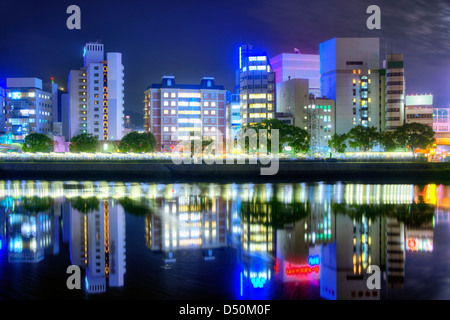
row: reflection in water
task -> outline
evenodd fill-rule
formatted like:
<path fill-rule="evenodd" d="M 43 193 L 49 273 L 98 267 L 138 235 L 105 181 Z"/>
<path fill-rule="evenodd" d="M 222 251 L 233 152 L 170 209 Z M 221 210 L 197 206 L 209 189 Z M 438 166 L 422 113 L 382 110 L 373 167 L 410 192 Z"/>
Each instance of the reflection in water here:
<path fill-rule="evenodd" d="M 388 290 L 405 288 L 406 251 L 416 254 L 432 253 L 435 224 L 449 223 L 450 198 L 448 186 L 387 185 L 302 183 L 296 184 L 177 184 L 81 182 L 0 181 L 0 254 L 7 253 L 9 263 L 42 262 L 46 254 L 59 255 L 60 227 L 63 242 L 70 245 L 70 263 L 84 268 L 85 293 L 104 293 L 108 287 L 126 287 L 125 279 L 127 254 L 125 212 L 134 216 L 144 224 L 146 251 L 161 255 L 161 262 L 168 270 L 180 263 L 188 263 L 193 256 L 185 253 L 200 254 L 204 264 L 210 264 L 212 274 L 217 266 L 217 254 L 225 248 L 232 248 L 236 259 L 230 267 L 235 275 L 230 281 L 235 287 L 233 299 L 267 299 L 304 297 L 297 291 L 307 288 L 316 294 L 307 294 L 305 298 L 344 299 L 381 299 L 381 291 L 367 288 L 367 273 L 371 265 L 379 266 L 383 273 L 383 286 Z"/>

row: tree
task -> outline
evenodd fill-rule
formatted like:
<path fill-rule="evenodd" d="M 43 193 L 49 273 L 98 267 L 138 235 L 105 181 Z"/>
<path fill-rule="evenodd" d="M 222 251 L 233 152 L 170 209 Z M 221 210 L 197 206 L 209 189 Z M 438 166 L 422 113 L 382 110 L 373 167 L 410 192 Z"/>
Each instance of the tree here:
<path fill-rule="evenodd" d="M 286 139 L 289 146 L 293 149 L 295 153 L 306 152 L 309 150 L 310 146 L 310 137 L 309 133 L 305 130 L 299 127 L 292 125 L 286 125 L 285 127 Z"/>
<path fill-rule="evenodd" d="M 25 152 L 49 152 L 53 150 L 53 141 L 47 135 L 43 134 L 35 133 L 33 133 L 26 136 L 24 142 L 22 149 Z"/>
<path fill-rule="evenodd" d="M 258 139 L 258 149 L 262 147 L 260 142 L 262 137 L 264 136 L 261 130 L 267 130 L 267 136 L 266 140 L 267 152 L 273 152 L 271 143 L 272 141 L 272 130 L 278 130 L 279 138 L 279 152 L 281 152 L 284 144 L 288 142 L 288 131 L 287 127 L 283 122 L 278 119 L 266 119 L 261 122 L 246 126 L 241 133 L 244 134 L 250 129 L 254 130 L 256 134 L 256 138 Z M 249 146 L 246 142 L 245 145 L 245 150 L 248 150 Z"/>
<path fill-rule="evenodd" d="M 69 149 L 72 152 L 96 152 L 97 148 L 98 141 L 96 137 L 91 134 L 84 133 L 76 136 L 72 138 L 70 142 Z"/>
<path fill-rule="evenodd" d="M 395 132 L 393 131 L 385 131 L 380 133 L 379 134 L 379 140 L 380 144 L 385 151 L 394 151 L 398 146 L 399 148 L 399 144 L 397 140 L 397 136 Z"/>
<path fill-rule="evenodd" d="M 347 134 L 340 134 L 340 135 L 335 133 L 328 142 L 328 147 L 332 148 L 338 153 L 344 153 L 347 147 L 346 141 L 347 139 Z"/>
<path fill-rule="evenodd" d="M 368 151 L 372 149 L 374 145 L 379 141 L 379 135 L 376 128 L 372 126 L 373 127 L 364 127 L 361 125 L 357 125 L 359 126 L 354 127 L 348 132 L 349 146 L 353 148 L 359 148 L 363 151 Z"/>
<path fill-rule="evenodd" d="M 434 137 L 435 133 L 430 126 L 418 123 L 408 123 L 394 130 L 400 145 L 408 148 L 414 153 L 417 148 L 425 149 L 431 146 L 434 142 Z"/>
<path fill-rule="evenodd" d="M 151 132 L 145 132 L 141 133 L 136 131 L 132 131 L 123 137 L 119 144 L 118 148 L 122 152 L 139 152 L 137 153 L 146 152 L 151 152 L 155 150 L 157 144 L 156 140 L 154 136 Z"/>

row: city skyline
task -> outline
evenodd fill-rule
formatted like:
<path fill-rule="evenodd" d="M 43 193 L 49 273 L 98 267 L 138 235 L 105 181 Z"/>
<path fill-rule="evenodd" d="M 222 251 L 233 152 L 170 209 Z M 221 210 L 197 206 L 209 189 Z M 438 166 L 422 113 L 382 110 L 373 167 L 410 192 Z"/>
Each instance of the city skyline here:
<path fill-rule="evenodd" d="M 169 6 L 163 3 L 123 5 L 116 1 L 89 3 L 80 0 L 81 18 L 81 30 L 67 30 L 65 23 L 69 15 L 64 12 L 71 3 L 64 1 L 55 2 L 45 7 L 29 3 L 21 11 L 21 25 L 16 26 L 18 7 L 24 5 L 5 0 L 1 5 L 3 12 L 10 12 L 0 24 L 7 30 L 4 41 L 0 45 L 0 68 L 3 82 L 8 77 L 24 77 L 35 76 L 45 80 L 55 77 L 55 82 L 62 87 L 66 86 L 69 70 L 79 68 L 84 43 L 98 39 L 103 40 L 106 51 L 123 53 L 123 64 L 127 71 L 125 75 L 125 111 L 143 113 L 142 92 L 152 83 L 159 82 L 162 74 L 174 74 L 180 83 L 195 83 L 204 76 L 212 76 L 228 90 L 234 89 L 235 71 L 238 67 L 238 48 L 240 44 L 250 43 L 259 50 L 266 51 L 270 58 L 298 47 L 302 53 L 319 54 L 319 44 L 335 37 L 380 37 L 380 58 L 387 53 L 403 53 L 405 62 L 406 94 L 433 94 L 436 107 L 448 107 L 450 103 L 450 65 L 448 55 L 449 35 L 445 26 L 450 12 L 450 7 L 442 0 L 431 7 L 419 1 L 397 1 L 394 5 L 382 0 L 379 4 L 381 11 L 381 30 L 368 30 L 365 22 L 369 15 L 365 13 L 369 3 L 346 2 L 336 15 L 337 3 L 333 3 L 326 12 L 321 9 L 324 3 L 309 5 L 285 1 L 275 3 L 246 1 L 240 4 L 234 1 L 221 4 L 212 4 L 201 1 L 189 4 L 176 2 Z M 100 8 L 108 18 L 104 20 L 93 18 Z M 47 22 L 43 24 L 34 17 L 44 18 Z M 408 14 L 402 11 L 408 5 Z"/>

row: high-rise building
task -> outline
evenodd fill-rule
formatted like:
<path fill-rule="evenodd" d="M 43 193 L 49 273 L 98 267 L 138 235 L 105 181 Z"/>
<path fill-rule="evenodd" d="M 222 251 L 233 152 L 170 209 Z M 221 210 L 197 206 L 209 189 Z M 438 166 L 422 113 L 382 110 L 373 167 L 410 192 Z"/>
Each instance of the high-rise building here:
<path fill-rule="evenodd" d="M 336 102 L 336 133 L 340 134 L 346 133 L 356 126 L 361 125 L 365 127 L 375 126 L 380 132 L 380 116 L 381 112 L 379 102 L 379 61 L 379 38 L 335 38 L 320 44 L 321 95 Z"/>
<path fill-rule="evenodd" d="M 433 95 L 429 94 L 430 95 L 407 95 L 405 103 L 405 123 L 419 123 L 428 125 L 433 128 Z"/>
<path fill-rule="evenodd" d="M 199 85 L 192 85 L 176 84 L 174 76 L 163 76 L 160 84 L 153 84 L 145 90 L 144 108 L 145 132 L 152 132 L 156 139 L 157 143 L 157 150 L 165 152 L 170 152 L 181 141 L 198 139 L 201 135 L 204 140 L 211 139 L 216 142 L 216 148 L 220 147 L 220 142 L 224 147 L 224 142 L 226 131 L 226 117 L 225 113 L 226 91 L 223 86 L 215 84 L 213 77 L 203 77 Z"/>
<path fill-rule="evenodd" d="M 276 99 L 277 103 L 275 111 L 283 113 L 287 111 L 284 109 L 284 105 L 279 103 L 282 99 L 281 84 L 285 81 L 296 79 L 309 79 L 309 89 L 308 96 L 311 92 L 315 96 L 320 96 L 320 56 L 313 54 L 303 54 L 297 51 L 294 53 L 282 53 L 270 59 L 271 66 L 276 75 Z"/>
<path fill-rule="evenodd" d="M 53 114 L 58 103 L 54 101 L 54 96 L 51 91 L 43 90 L 42 80 L 37 78 L 7 78 L 7 88 L 5 92 L 6 99 L 5 110 L 6 131 L 12 133 L 13 142 L 22 143 L 26 136 L 31 133 L 51 134 L 53 130 Z M 57 84 L 52 83 L 52 87 Z"/>
<path fill-rule="evenodd" d="M 230 143 L 227 144 L 227 148 L 233 145 L 234 141 L 237 137 L 241 128 L 240 105 L 240 94 L 238 93 L 227 92 L 226 103 L 226 135 L 227 139 Z M 231 152 L 233 150 L 227 150 L 227 152 Z"/>
<path fill-rule="evenodd" d="M 266 119 L 272 119 L 276 110 L 276 103 L 275 72 L 273 71 L 266 52 L 257 52 L 253 50 L 251 45 L 244 45 L 239 48 L 239 69 L 237 72 L 237 86 L 239 86 L 240 94 L 241 115 L 242 125 L 258 123 Z"/>
<path fill-rule="evenodd" d="M 293 125 L 308 131 L 311 138 L 311 151 L 313 154 L 318 153 L 325 153 L 329 151 L 328 142 L 334 134 L 336 126 L 335 102 L 332 100 L 315 96 L 308 91 L 310 91 L 309 80 L 305 79 L 293 79 L 281 82 L 278 91 L 281 97 L 277 102 L 277 106 L 283 106 L 285 113 L 280 116 L 277 112 L 276 119 L 284 119 L 289 115 L 293 117 Z"/>
<path fill-rule="evenodd" d="M 0 89 L 0 134 L 4 134 L 6 132 L 5 121 L 5 91 L 1 86 Z"/>
<path fill-rule="evenodd" d="M 88 214 L 69 207 L 72 241 L 70 242 L 71 246 L 71 263 L 86 269 L 85 285 L 87 293 L 101 293 L 106 291 L 107 283 L 107 279 L 110 287 L 121 287 L 124 283 L 124 275 L 126 271 L 126 252 L 125 213 L 122 207 L 113 201 L 107 199 L 99 201 L 99 208 Z"/>
<path fill-rule="evenodd" d="M 97 137 L 98 140 L 119 140 L 123 137 L 124 127 L 124 68 L 122 64 L 122 53 L 106 53 L 106 61 L 104 55 L 104 48 L 103 44 L 96 42 L 90 42 L 85 45 L 84 50 L 84 66 L 79 70 L 71 70 L 69 75 L 68 86 L 70 118 L 69 126 L 70 138 L 82 133 L 90 133 Z"/>
<path fill-rule="evenodd" d="M 386 58 L 383 62 L 383 69 L 380 70 L 380 107 L 383 114 L 384 112 L 384 118 L 382 121 L 384 125 L 382 130 L 394 130 L 405 123 L 405 84 L 403 60 L 403 54 L 388 54 Z"/>

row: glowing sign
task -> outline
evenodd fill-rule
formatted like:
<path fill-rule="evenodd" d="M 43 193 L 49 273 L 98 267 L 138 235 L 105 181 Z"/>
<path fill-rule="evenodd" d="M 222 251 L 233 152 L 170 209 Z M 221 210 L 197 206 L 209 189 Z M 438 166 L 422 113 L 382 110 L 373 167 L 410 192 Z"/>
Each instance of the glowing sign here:
<path fill-rule="evenodd" d="M 266 278 L 262 277 L 255 277 L 250 279 L 252 284 L 254 288 L 263 288 L 266 282 Z"/>
<path fill-rule="evenodd" d="M 285 272 L 287 276 L 304 275 L 308 275 L 314 273 L 318 274 L 320 270 L 320 266 L 319 265 L 313 266 L 308 265 L 298 266 L 291 266 L 290 263 L 288 267 L 286 267 Z"/>
<path fill-rule="evenodd" d="M 407 250 L 412 251 L 420 251 L 429 252 L 433 251 L 433 244 L 432 239 L 426 238 L 409 238 L 407 241 Z"/>
<path fill-rule="evenodd" d="M 240 46 L 239 49 L 239 69 L 243 68 L 242 67 L 242 46 Z"/>
<path fill-rule="evenodd" d="M 12 99 L 20 99 L 21 97 L 21 92 L 12 92 Z"/>
<path fill-rule="evenodd" d="M 320 265 L 318 264 L 320 264 L 320 260 L 318 255 L 314 255 L 316 256 L 309 256 L 308 262 L 310 266 Z"/>

